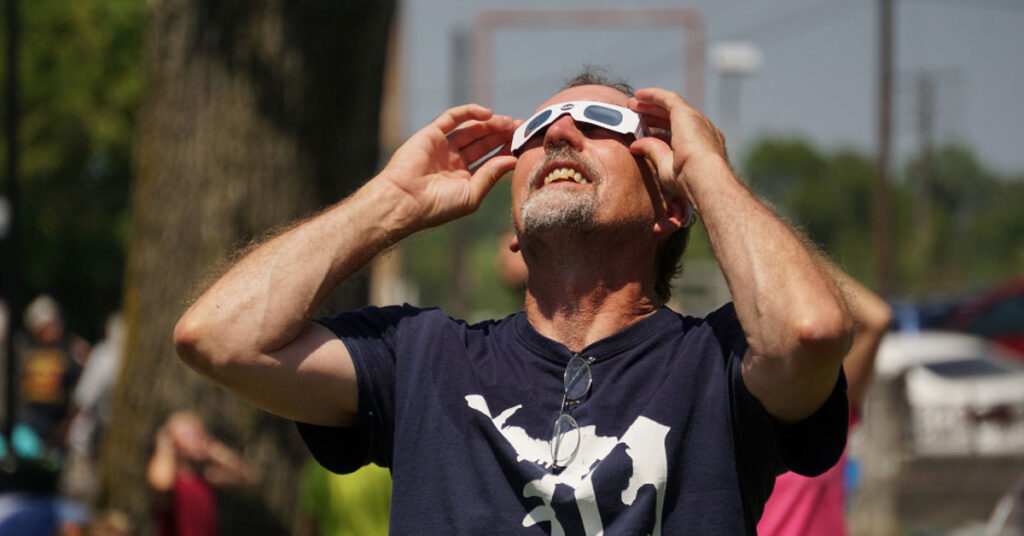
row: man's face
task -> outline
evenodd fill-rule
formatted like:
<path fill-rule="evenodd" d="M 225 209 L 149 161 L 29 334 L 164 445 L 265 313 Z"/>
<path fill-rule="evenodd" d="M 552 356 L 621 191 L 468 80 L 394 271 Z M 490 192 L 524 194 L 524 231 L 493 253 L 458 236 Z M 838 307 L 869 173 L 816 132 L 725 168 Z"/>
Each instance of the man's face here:
<path fill-rule="evenodd" d="M 513 222 L 520 239 L 553 230 L 585 230 L 604 225 L 638 224 L 650 229 L 654 215 L 652 196 L 658 191 L 628 148 L 634 137 L 617 133 L 585 123 L 577 123 L 568 115 L 563 115 L 523 145 L 513 176 L 512 190 Z M 590 85 L 570 88 L 560 92 L 543 104 L 538 109 L 557 103 L 576 100 L 599 101 L 626 107 L 628 97 L 614 88 Z"/>

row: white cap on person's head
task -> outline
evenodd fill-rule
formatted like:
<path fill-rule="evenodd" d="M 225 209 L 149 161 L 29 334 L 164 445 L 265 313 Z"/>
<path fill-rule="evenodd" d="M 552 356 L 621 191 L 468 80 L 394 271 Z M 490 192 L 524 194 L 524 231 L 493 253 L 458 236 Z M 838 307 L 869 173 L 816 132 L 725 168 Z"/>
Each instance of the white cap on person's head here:
<path fill-rule="evenodd" d="M 26 308 L 24 316 L 25 327 L 30 331 L 34 331 L 48 323 L 61 320 L 60 309 L 56 300 L 50 296 L 45 294 L 41 294 L 34 299 Z"/>

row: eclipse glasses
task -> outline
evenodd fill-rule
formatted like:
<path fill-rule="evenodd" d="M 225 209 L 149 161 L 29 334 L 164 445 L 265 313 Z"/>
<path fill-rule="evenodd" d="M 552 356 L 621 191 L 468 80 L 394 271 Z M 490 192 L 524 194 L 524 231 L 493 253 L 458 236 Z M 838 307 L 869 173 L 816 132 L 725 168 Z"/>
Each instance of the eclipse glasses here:
<path fill-rule="evenodd" d="M 646 123 L 639 114 L 628 108 L 596 101 L 570 101 L 552 105 L 539 111 L 515 130 L 510 147 L 511 153 L 517 156 L 523 145 L 535 135 L 563 115 L 569 114 L 574 121 L 591 124 L 621 134 L 631 134 L 639 139 L 649 134 Z"/>

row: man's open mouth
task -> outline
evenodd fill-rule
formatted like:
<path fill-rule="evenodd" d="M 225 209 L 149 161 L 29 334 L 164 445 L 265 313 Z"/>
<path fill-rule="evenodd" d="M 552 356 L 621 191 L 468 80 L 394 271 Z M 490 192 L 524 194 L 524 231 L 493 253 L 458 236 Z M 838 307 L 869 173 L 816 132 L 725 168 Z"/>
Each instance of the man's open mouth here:
<path fill-rule="evenodd" d="M 588 184 L 591 182 L 581 173 L 574 169 L 566 167 L 562 167 L 551 170 L 544 178 L 543 185 L 547 185 L 559 181 L 572 181 L 578 184 Z"/>

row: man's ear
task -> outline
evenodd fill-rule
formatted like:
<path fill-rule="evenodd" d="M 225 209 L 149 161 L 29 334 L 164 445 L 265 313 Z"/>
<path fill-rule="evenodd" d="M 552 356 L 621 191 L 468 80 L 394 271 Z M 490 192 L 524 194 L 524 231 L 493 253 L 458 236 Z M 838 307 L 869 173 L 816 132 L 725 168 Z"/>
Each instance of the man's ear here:
<path fill-rule="evenodd" d="M 693 218 L 693 210 L 687 200 L 665 196 L 665 209 L 661 215 L 655 221 L 653 230 L 657 233 L 663 233 L 670 235 L 679 229 L 691 225 Z"/>
<path fill-rule="evenodd" d="M 512 233 L 511 241 L 508 246 L 509 250 L 513 253 L 517 253 L 520 249 L 518 241 L 518 236 L 514 233 Z"/>

